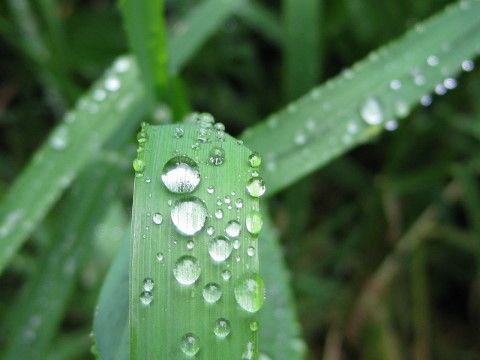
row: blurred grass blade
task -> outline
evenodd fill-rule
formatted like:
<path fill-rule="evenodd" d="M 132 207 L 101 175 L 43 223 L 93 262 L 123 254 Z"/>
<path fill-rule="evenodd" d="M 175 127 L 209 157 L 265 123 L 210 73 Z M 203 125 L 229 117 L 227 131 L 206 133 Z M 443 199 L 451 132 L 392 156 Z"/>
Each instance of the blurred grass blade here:
<path fill-rule="evenodd" d="M 317 83 L 320 63 L 319 54 L 321 20 L 320 15 L 322 0 L 283 0 L 284 34 L 284 88 L 285 98 L 290 101 L 303 94 L 307 90 L 313 87 Z"/>
<path fill-rule="evenodd" d="M 247 24 L 251 27 L 256 30 L 272 43 L 278 45 L 282 44 L 282 31 L 279 20 L 273 12 L 257 1 L 248 1 L 238 7 L 237 12 L 238 16 Z"/>
<path fill-rule="evenodd" d="M 117 179 L 121 172 L 117 165 L 95 164 L 85 170 L 69 194 L 61 212 L 63 220 L 60 224 L 54 241 L 38 263 L 40 267 L 27 282 L 20 297 L 11 309 L 5 322 L 3 331 L 8 335 L 8 342 L 5 348 L 4 359 L 44 359 L 50 344 L 63 317 L 64 312 L 75 288 L 78 273 L 92 254 L 92 241 L 98 223 L 104 216 L 119 186 Z"/>
<path fill-rule="evenodd" d="M 212 127 L 213 118 L 207 114 L 201 114 L 196 117 L 199 124 L 168 125 L 155 127 L 146 125 L 139 134 L 139 157 L 135 160 L 136 172 L 132 222 L 133 236 L 130 265 L 130 359 L 173 359 L 193 356 L 197 359 L 255 359 L 258 350 L 256 314 L 263 302 L 263 283 L 258 272 L 258 233 L 262 225 L 258 197 L 263 194 L 262 184 L 250 176 L 253 169 L 248 165 L 251 151 L 223 132 Z"/>
<path fill-rule="evenodd" d="M 264 307 L 259 311 L 259 319 L 260 327 L 259 331 L 260 345 L 260 352 L 267 355 L 270 359 L 279 359 L 300 360 L 305 358 L 305 344 L 302 339 L 300 325 L 298 321 L 294 302 L 293 293 L 290 284 L 290 277 L 284 261 L 281 247 L 278 235 L 276 231 L 268 218 L 265 220 L 259 242 L 260 260 L 260 272 L 265 281 L 266 293 L 266 299 Z"/>
<path fill-rule="evenodd" d="M 129 358 L 128 313 L 128 272 L 130 237 L 130 229 L 128 229 L 118 254 L 106 277 L 99 297 L 94 321 L 95 351 L 99 359 L 106 360 L 126 360 Z"/>
<path fill-rule="evenodd" d="M 470 59 L 478 54 L 480 39 L 480 1 L 462 1 L 414 28 L 399 40 L 369 55 L 367 59 L 355 65 L 324 85 L 314 89 L 309 93 L 284 109 L 272 115 L 264 122 L 246 131 L 242 137 L 248 146 L 262 154 L 266 161 L 265 180 L 269 187 L 269 196 L 282 189 L 355 146 L 373 139 L 386 127 L 392 129 L 396 127 L 396 119 L 403 118 L 420 102 L 427 104 L 431 99 L 426 96 L 435 89 L 439 95 L 456 86 L 455 75 L 463 68 L 470 71 Z"/>
<path fill-rule="evenodd" d="M 129 58 L 119 58 L 108 72 L 78 103 L 75 109 L 65 117 L 64 123 L 55 128 L 49 140 L 38 150 L 30 163 L 16 180 L 0 203 L 0 273 L 48 210 L 84 165 L 95 156 L 103 142 L 113 133 L 114 129 L 129 121 L 133 112 L 145 111 L 146 106 L 144 89 L 138 78 L 137 65 Z M 216 28 L 209 25 L 195 28 L 195 36 L 185 37 L 184 33 L 177 35 L 173 34 L 170 43 L 170 51 L 175 54 L 178 48 L 183 55 L 170 60 L 171 67 L 178 71 Z M 194 12 L 183 23 L 187 28 L 194 27 L 202 22 L 205 10 Z M 229 13 L 222 6 L 223 12 L 214 11 L 209 16 L 218 27 Z M 228 7 L 229 12 L 233 11 L 233 7 Z"/>
<path fill-rule="evenodd" d="M 177 74 L 190 58 L 225 21 L 244 0 L 204 0 L 201 4 L 197 5 L 185 19 L 180 20 L 173 26 L 173 30 L 169 40 L 169 49 L 168 53 L 170 56 L 169 63 L 170 73 Z"/>
<path fill-rule="evenodd" d="M 136 58 L 143 80 L 147 89 L 147 94 L 153 106 L 154 100 L 159 100 L 167 96 L 168 77 L 168 60 L 165 21 L 164 16 L 164 0 L 121 0 L 120 5 L 130 45 Z"/>

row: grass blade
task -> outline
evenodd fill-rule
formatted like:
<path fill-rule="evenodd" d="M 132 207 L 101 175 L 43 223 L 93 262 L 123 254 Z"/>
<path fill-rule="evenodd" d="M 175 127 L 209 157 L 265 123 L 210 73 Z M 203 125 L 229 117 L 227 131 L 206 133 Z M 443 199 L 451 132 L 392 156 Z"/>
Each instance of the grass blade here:
<path fill-rule="evenodd" d="M 306 0 L 302 1 L 292 0 L 283 0 L 284 30 L 284 85 L 285 99 L 292 100 L 303 94 L 317 83 L 320 63 L 319 53 L 321 18 L 320 20 L 321 0 Z"/>
<path fill-rule="evenodd" d="M 278 45 L 282 44 L 282 31 L 279 20 L 273 12 L 257 1 L 249 1 L 238 7 L 237 12 L 238 16 L 247 24 L 251 27 L 256 30 L 272 43 Z"/>
<path fill-rule="evenodd" d="M 257 346 L 256 313 L 263 302 L 263 283 L 258 272 L 257 236 L 261 226 L 258 197 L 264 193 L 261 183 L 252 177 L 249 162 L 250 151 L 222 131 L 212 128 L 213 118 L 207 114 L 197 116 L 198 124 L 145 126 L 139 134 L 139 156 L 134 162 L 137 171 L 135 183 L 132 226 L 133 232 L 130 268 L 130 359 L 174 359 L 194 356 L 198 359 L 254 359 L 257 355 Z"/>
<path fill-rule="evenodd" d="M 435 90 L 440 94 L 455 85 L 454 77 L 462 67 L 468 70 L 468 60 L 478 54 L 480 38 L 480 18 L 476 15 L 480 8 L 480 1 L 463 1 L 447 8 L 444 12 L 417 26 L 398 41 L 370 55 L 366 59 L 324 85 L 314 89 L 308 94 L 271 116 L 264 122 L 246 131 L 242 138 L 248 146 L 264 155 L 266 162 L 265 180 L 269 187 L 269 196 L 282 189 L 355 146 L 374 139 L 385 126 L 389 128 L 396 125 L 395 120 L 406 116 L 416 104 L 430 100 L 424 96 Z"/>
<path fill-rule="evenodd" d="M 265 282 L 266 292 L 266 299 L 265 304 L 259 313 L 259 322 L 261 326 L 259 331 L 260 349 L 262 354 L 266 354 L 270 359 L 282 359 L 297 360 L 304 359 L 306 347 L 301 337 L 300 325 L 298 321 L 294 301 L 292 290 L 290 286 L 290 277 L 284 261 L 282 251 L 277 233 L 270 221 L 266 218 L 259 242 L 259 247 L 261 264 L 260 269 Z"/>
<path fill-rule="evenodd" d="M 166 36 L 165 20 L 163 15 L 164 11 L 164 4 L 163 0 L 121 0 L 120 4 L 129 40 L 130 45 L 136 57 L 142 76 L 143 81 L 147 89 L 147 94 L 151 100 L 152 104 L 156 100 L 164 98 L 167 93 L 168 79 L 168 60 Z"/>

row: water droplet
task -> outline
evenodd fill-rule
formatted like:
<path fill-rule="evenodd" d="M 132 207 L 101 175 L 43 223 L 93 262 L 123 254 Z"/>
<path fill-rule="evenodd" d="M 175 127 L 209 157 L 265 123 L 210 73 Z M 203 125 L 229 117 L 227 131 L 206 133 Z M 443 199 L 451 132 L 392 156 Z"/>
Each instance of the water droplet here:
<path fill-rule="evenodd" d="M 110 77 L 105 80 L 105 88 L 110 91 L 114 92 L 120 89 L 121 84 L 119 79 L 115 77 Z"/>
<path fill-rule="evenodd" d="M 427 59 L 427 63 L 428 65 L 434 67 L 432 66 L 437 66 L 439 63 L 439 58 L 435 55 L 429 55 Z"/>
<path fill-rule="evenodd" d="M 402 84 L 400 80 L 396 79 L 390 82 L 390 88 L 393 90 L 399 90 L 401 88 Z"/>
<path fill-rule="evenodd" d="M 466 72 L 468 72 L 473 71 L 473 70 L 475 66 L 473 61 L 468 59 L 462 62 L 462 69 Z"/>
<path fill-rule="evenodd" d="M 224 202 L 225 204 L 229 204 L 231 203 L 231 199 L 228 195 L 224 197 Z"/>
<path fill-rule="evenodd" d="M 183 285 L 190 285 L 196 282 L 199 277 L 201 273 L 201 269 L 197 259 L 192 256 L 186 255 L 179 258 L 175 264 L 173 271 L 173 273 L 178 282 Z"/>
<path fill-rule="evenodd" d="M 153 296 L 151 292 L 149 291 L 143 291 L 140 296 L 140 300 L 141 304 L 146 306 L 150 305 L 153 300 Z"/>
<path fill-rule="evenodd" d="M 200 349 L 200 346 L 198 337 L 192 333 L 188 333 L 183 336 L 181 340 L 180 347 L 181 351 L 186 355 L 190 357 L 192 357 L 196 355 Z"/>
<path fill-rule="evenodd" d="M 383 122 L 383 114 L 379 100 L 374 97 L 370 97 L 365 101 L 360 110 L 360 114 L 362 118 L 367 124 L 372 125 L 377 125 Z"/>
<path fill-rule="evenodd" d="M 169 191 L 176 193 L 189 193 L 195 190 L 200 181 L 200 175 L 197 163 L 192 159 L 186 156 L 178 156 L 169 160 L 164 166 L 161 177 L 162 181 Z"/>
<path fill-rule="evenodd" d="M 215 218 L 220 219 L 224 218 L 223 217 L 223 211 L 220 209 L 216 209 L 215 212 Z"/>
<path fill-rule="evenodd" d="M 223 339 L 227 337 L 230 333 L 230 325 L 229 321 L 223 318 L 219 318 L 216 322 L 214 329 L 214 334 L 219 338 Z"/>
<path fill-rule="evenodd" d="M 183 128 L 177 127 L 175 130 L 175 137 L 178 138 L 182 138 L 184 136 L 184 132 Z"/>
<path fill-rule="evenodd" d="M 445 95 L 447 91 L 447 90 L 443 84 L 437 84 L 435 88 L 435 92 L 436 94 L 442 96 L 440 95 Z"/>
<path fill-rule="evenodd" d="M 164 255 L 162 254 L 164 253 L 158 252 L 156 255 L 157 260 L 160 262 L 162 262 L 164 259 Z"/>
<path fill-rule="evenodd" d="M 162 224 L 163 220 L 163 216 L 159 213 L 155 213 L 154 215 L 153 213 L 152 220 L 153 222 L 158 225 Z"/>
<path fill-rule="evenodd" d="M 249 232 L 253 235 L 257 235 L 260 232 L 263 225 L 263 220 L 261 214 L 257 211 L 252 211 L 247 215 L 246 222 L 246 227 Z"/>
<path fill-rule="evenodd" d="M 193 240 L 189 240 L 186 245 L 186 246 L 188 250 L 192 250 L 194 247 L 194 242 Z"/>
<path fill-rule="evenodd" d="M 251 154 L 248 159 L 249 164 L 252 168 L 256 168 L 260 167 L 262 160 L 260 155 L 256 152 L 255 152 Z"/>
<path fill-rule="evenodd" d="M 132 164 L 133 166 L 134 171 L 138 173 L 142 173 L 143 172 L 145 167 L 145 162 L 141 159 L 137 158 L 135 159 L 134 159 Z"/>
<path fill-rule="evenodd" d="M 426 107 L 430 106 L 432 103 L 432 97 L 429 95 L 423 95 L 420 100 L 421 105 L 425 106 Z"/>
<path fill-rule="evenodd" d="M 231 277 L 231 272 L 227 269 L 226 269 L 222 271 L 222 274 L 221 274 L 224 281 L 228 281 Z"/>
<path fill-rule="evenodd" d="M 171 219 L 177 231 L 182 234 L 188 236 L 193 236 L 204 227 L 207 215 L 206 205 L 198 198 L 192 196 L 176 201 L 171 211 Z"/>
<path fill-rule="evenodd" d="M 254 177 L 256 178 L 251 178 L 248 182 L 246 186 L 246 190 L 249 195 L 253 197 L 260 197 L 265 194 L 266 188 L 265 184 L 263 180 L 263 179 L 259 177 Z"/>
<path fill-rule="evenodd" d="M 446 78 L 443 83 L 446 89 L 451 90 L 456 88 L 457 87 L 457 83 L 456 79 L 452 78 Z"/>
<path fill-rule="evenodd" d="M 206 231 L 209 236 L 212 236 L 215 232 L 215 230 L 213 226 L 209 226 Z"/>
<path fill-rule="evenodd" d="M 150 292 L 152 291 L 154 287 L 154 283 L 153 279 L 149 278 L 145 278 L 143 284 L 143 289 L 148 292 Z"/>
<path fill-rule="evenodd" d="M 219 122 L 217 122 L 214 126 L 215 129 L 221 131 L 225 131 L 225 125 L 223 123 Z"/>
<path fill-rule="evenodd" d="M 209 163 L 213 165 L 218 166 L 223 164 L 225 160 L 225 150 L 219 147 L 215 147 L 210 150 L 208 159 Z"/>
<path fill-rule="evenodd" d="M 250 256 L 254 256 L 255 254 L 255 248 L 251 246 L 249 247 L 248 247 L 247 251 L 247 255 Z"/>
<path fill-rule="evenodd" d="M 55 150 L 59 151 L 63 150 L 67 147 L 68 143 L 68 133 L 67 128 L 62 126 L 57 129 L 53 134 L 49 141 L 50 146 Z"/>
<path fill-rule="evenodd" d="M 385 125 L 385 129 L 388 131 L 395 131 L 398 127 L 398 122 L 395 119 L 387 121 Z"/>
<path fill-rule="evenodd" d="M 106 92 L 102 89 L 96 89 L 93 94 L 93 98 L 97 101 L 101 102 L 102 101 L 106 98 Z"/>
<path fill-rule="evenodd" d="M 253 342 L 249 341 L 246 346 L 246 350 L 243 352 L 242 356 L 242 360 L 253 360 L 254 354 L 254 346 Z"/>
<path fill-rule="evenodd" d="M 232 221 L 229 221 L 225 229 L 226 234 L 230 237 L 233 238 L 235 238 L 239 236 L 241 231 L 241 226 L 239 222 L 235 220 L 230 220 Z"/>
<path fill-rule="evenodd" d="M 409 107 L 407 103 L 405 101 L 401 100 L 397 100 L 394 105 L 395 113 L 396 116 L 400 118 L 403 118 L 407 116 L 409 112 Z"/>
<path fill-rule="evenodd" d="M 305 144 L 307 139 L 305 134 L 304 132 L 300 132 L 295 135 L 294 142 L 296 145 L 301 146 Z"/>
<path fill-rule="evenodd" d="M 211 257 L 214 261 L 219 262 L 225 261 L 231 254 L 232 248 L 231 241 L 227 237 L 223 236 L 219 236 L 210 241 L 208 250 Z"/>
<path fill-rule="evenodd" d="M 207 193 L 212 194 L 214 193 L 214 188 L 213 186 L 209 186 L 208 188 L 207 186 Z"/>
<path fill-rule="evenodd" d="M 222 295 L 222 291 L 220 287 L 217 283 L 208 283 L 203 289 L 202 294 L 205 301 L 211 304 L 218 302 Z"/>
<path fill-rule="evenodd" d="M 245 276 L 240 279 L 235 287 L 234 292 L 235 298 L 240 307 L 245 310 L 252 313 L 256 312 L 260 309 L 263 304 L 263 296 L 264 294 L 263 281 L 259 274 L 253 274 Z"/>
<path fill-rule="evenodd" d="M 250 323 L 250 330 L 254 332 L 258 331 L 258 323 L 257 321 L 253 321 L 251 322 Z"/>
<path fill-rule="evenodd" d="M 258 360 L 272 360 L 269 356 L 263 353 L 260 353 L 259 356 Z"/>
<path fill-rule="evenodd" d="M 239 249 L 241 244 L 239 240 L 237 239 L 233 241 L 233 248 L 235 249 Z"/>
<path fill-rule="evenodd" d="M 237 198 L 235 202 L 235 204 L 236 208 L 240 209 L 243 208 L 243 200 L 241 198 Z"/>

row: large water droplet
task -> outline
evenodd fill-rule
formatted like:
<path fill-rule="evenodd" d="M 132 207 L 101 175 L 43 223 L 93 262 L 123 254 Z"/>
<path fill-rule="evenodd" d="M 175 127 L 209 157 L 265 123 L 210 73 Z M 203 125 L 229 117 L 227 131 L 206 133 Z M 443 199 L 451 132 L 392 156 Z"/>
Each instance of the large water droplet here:
<path fill-rule="evenodd" d="M 152 220 L 155 224 L 160 225 L 163 221 L 163 216 L 159 213 L 155 213 L 154 215 L 153 213 Z"/>
<path fill-rule="evenodd" d="M 206 205 L 198 198 L 193 196 L 176 201 L 171 211 L 171 219 L 177 231 L 182 234 L 188 236 L 193 236 L 204 227 L 207 215 Z"/>
<path fill-rule="evenodd" d="M 251 178 L 248 182 L 246 186 L 246 189 L 247 193 L 253 197 L 259 197 L 263 195 L 265 193 L 266 189 L 265 183 L 261 177 L 254 177 L 256 178 Z"/>
<path fill-rule="evenodd" d="M 219 147 L 215 147 L 210 150 L 208 159 L 209 163 L 216 166 L 221 165 L 224 163 L 225 159 L 225 150 Z"/>
<path fill-rule="evenodd" d="M 196 355 L 200 349 L 200 346 L 198 337 L 192 333 L 188 333 L 183 336 L 181 340 L 180 347 L 181 351 L 186 355 L 190 357 L 192 357 Z"/>
<path fill-rule="evenodd" d="M 233 238 L 238 237 L 240 234 L 241 230 L 241 226 L 239 222 L 235 220 L 230 220 L 232 221 L 229 221 L 225 229 L 226 234 L 230 237 Z"/>
<path fill-rule="evenodd" d="M 246 220 L 246 227 L 249 232 L 253 235 L 257 235 L 260 232 L 263 225 L 263 219 L 261 215 L 258 211 L 252 211 L 247 215 Z"/>
<path fill-rule="evenodd" d="M 252 313 L 256 312 L 260 309 L 263 304 L 263 296 L 264 294 L 263 281 L 259 274 L 253 274 L 245 276 L 240 279 L 235 287 L 234 292 L 235 298 L 240 307 L 245 310 Z"/>
<path fill-rule="evenodd" d="M 208 250 L 211 257 L 214 261 L 219 262 L 225 261 L 230 255 L 232 251 L 232 245 L 230 240 L 224 236 L 219 236 L 210 241 Z"/>
<path fill-rule="evenodd" d="M 377 98 L 373 97 L 369 97 L 363 104 L 360 109 L 360 114 L 362 118 L 367 124 L 372 125 L 377 125 L 383 122 L 383 112 L 380 104 Z"/>
<path fill-rule="evenodd" d="M 217 283 L 208 283 L 204 288 L 202 292 L 203 297 L 205 301 L 212 304 L 218 302 L 222 295 L 222 291 L 220 287 Z"/>
<path fill-rule="evenodd" d="M 164 166 L 161 177 L 163 183 L 171 192 L 178 193 L 189 193 L 195 190 L 200 181 L 200 175 L 197 163 L 192 159 L 186 156 L 178 156 L 169 160 Z"/>
<path fill-rule="evenodd" d="M 184 285 L 190 285 L 196 282 L 199 277 L 201 273 L 201 269 L 197 259 L 192 256 L 186 255 L 178 259 L 174 267 L 173 271 L 174 275 L 178 282 Z"/>
<path fill-rule="evenodd" d="M 228 320 L 223 318 L 219 318 L 216 322 L 214 329 L 214 333 L 218 338 L 223 339 L 227 337 L 230 333 L 230 324 Z"/>

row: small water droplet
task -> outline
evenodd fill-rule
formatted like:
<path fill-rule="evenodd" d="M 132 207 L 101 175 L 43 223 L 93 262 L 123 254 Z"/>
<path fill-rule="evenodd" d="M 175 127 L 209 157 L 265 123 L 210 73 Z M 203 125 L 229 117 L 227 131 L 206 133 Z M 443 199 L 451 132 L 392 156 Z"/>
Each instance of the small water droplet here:
<path fill-rule="evenodd" d="M 388 131 L 395 131 L 398 127 L 398 122 L 394 119 L 387 121 L 385 125 L 385 129 Z"/>
<path fill-rule="evenodd" d="M 210 150 L 208 159 L 209 163 L 213 165 L 218 166 L 223 164 L 225 160 L 225 150 L 219 147 L 215 147 Z"/>
<path fill-rule="evenodd" d="M 184 136 L 184 132 L 183 128 L 177 127 L 175 130 L 175 137 L 178 138 L 182 138 Z"/>
<path fill-rule="evenodd" d="M 301 146 L 305 144 L 307 139 L 305 133 L 303 132 L 299 132 L 295 135 L 294 142 L 295 144 L 299 146 Z"/>
<path fill-rule="evenodd" d="M 209 236 L 212 236 L 215 232 L 215 230 L 213 226 L 209 226 L 206 231 Z"/>
<path fill-rule="evenodd" d="M 207 215 L 206 205 L 198 198 L 192 196 L 176 201 L 171 211 L 171 219 L 177 231 L 182 234 L 188 236 L 193 236 L 204 227 Z"/>
<path fill-rule="evenodd" d="M 224 197 L 224 202 L 225 204 L 229 204 L 231 203 L 231 199 L 228 195 Z"/>
<path fill-rule="evenodd" d="M 243 200 L 241 198 L 237 198 L 235 201 L 235 204 L 236 208 L 240 209 L 243 208 Z"/>
<path fill-rule="evenodd" d="M 219 122 L 217 122 L 214 126 L 215 129 L 221 131 L 225 131 L 225 125 L 223 123 Z"/>
<path fill-rule="evenodd" d="M 223 318 L 219 318 L 216 322 L 214 329 L 214 334 L 219 338 L 223 339 L 227 337 L 230 333 L 230 324 L 228 320 Z"/>
<path fill-rule="evenodd" d="M 202 292 L 203 297 L 206 302 L 211 304 L 215 303 L 219 301 L 222 295 L 222 291 L 220 287 L 217 283 L 212 282 L 207 284 L 206 284 Z"/>
<path fill-rule="evenodd" d="M 215 218 L 220 219 L 224 218 L 223 217 L 223 211 L 220 209 L 216 209 L 215 212 Z"/>
<path fill-rule="evenodd" d="M 193 240 L 189 240 L 189 242 L 188 240 L 186 246 L 188 250 L 192 250 L 194 247 L 194 242 Z"/>
<path fill-rule="evenodd" d="M 383 112 L 380 104 L 377 98 L 373 97 L 369 97 L 362 105 L 360 110 L 360 114 L 362 118 L 367 124 L 372 125 L 377 125 L 383 122 Z"/>
<path fill-rule="evenodd" d="M 141 159 L 138 158 L 134 159 L 132 164 L 134 171 L 138 173 L 142 173 L 143 172 L 145 167 L 145 162 Z"/>
<path fill-rule="evenodd" d="M 200 175 L 197 163 L 192 159 L 186 156 L 178 156 L 169 160 L 164 166 L 161 177 L 162 181 L 169 191 L 176 193 L 189 193 L 195 190 L 200 181 Z"/>
<path fill-rule="evenodd" d="M 264 294 L 263 281 L 259 274 L 251 274 L 253 275 L 248 275 L 241 278 L 236 285 L 234 291 L 235 298 L 239 306 L 243 309 L 247 311 L 252 313 L 256 312 L 260 309 L 263 304 L 263 296 Z"/>
<path fill-rule="evenodd" d="M 258 331 L 258 323 L 257 321 L 253 321 L 251 322 L 250 323 L 250 330 L 254 332 Z"/>
<path fill-rule="evenodd" d="M 196 282 L 199 277 L 201 273 L 201 269 L 197 259 L 192 256 L 186 255 L 179 258 L 175 264 L 173 271 L 173 273 L 178 282 L 183 285 L 190 285 Z"/>
<path fill-rule="evenodd" d="M 428 65 L 433 67 L 438 65 L 439 63 L 439 58 L 435 55 L 429 55 L 427 59 L 427 63 Z"/>
<path fill-rule="evenodd" d="M 180 347 L 181 351 L 186 355 L 190 357 L 192 357 L 196 355 L 200 349 L 200 346 L 198 337 L 192 333 L 188 333 L 183 336 L 181 340 Z"/>
<path fill-rule="evenodd" d="M 231 272 L 227 269 L 226 269 L 222 271 L 222 274 L 221 274 L 224 281 L 228 281 L 231 277 Z"/>
<path fill-rule="evenodd" d="M 250 256 L 254 256 L 255 254 L 255 248 L 251 246 L 249 246 L 247 250 L 247 255 Z"/>
<path fill-rule="evenodd" d="M 432 103 L 432 97 L 429 95 L 423 95 L 420 100 L 421 105 L 425 106 L 426 107 L 430 106 Z"/>
<path fill-rule="evenodd" d="M 442 96 L 440 95 L 445 95 L 447 91 L 447 90 L 443 84 L 439 84 L 435 86 L 435 92 L 436 94 Z"/>
<path fill-rule="evenodd" d="M 266 187 L 264 182 L 262 178 L 258 177 L 254 177 L 256 178 L 252 178 L 247 182 L 246 189 L 247 193 L 251 196 L 256 198 L 259 197 L 263 196 L 266 190 Z"/>
<path fill-rule="evenodd" d="M 60 151 L 65 149 L 68 145 L 68 133 L 67 128 L 62 126 L 57 129 L 53 134 L 49 141 L 50 146 L 55 150 Z"/>
<path fill-rule="evenodd" d="M 237 239 L 233 241 L 233 248 L 235 249 L 239 249 L 241 244 L 239 240 Z"/>
<path fill-rule="evenodd" d="M 397 100 L 394 105 L 395 113 L 396 116 L 400 118 L 403 118 L 407 116 L 410 110 L 408 105 L 405 101 L 401 100 Z"/>
<path fill-rule="evenodd" d="M 158 252 L 156 255 L 157 260 L 160 262 L 162 262 L 164 260 L 164 256 L 162 252 Z"/>
<path fill-rule="evenodd" d="M 153 300 L 153 294 L 149 291 L 143 291 L 140 296 L 140 300 L 141 304 L 146 306 L 150 305 Z"/>
<path fill-rule="evenodd" d="M 113 77 L 113 76 L 106 79 L 104 84 L 106 89 L 112 92 L 114 92 L 120 89 L 121 85 L 120 81 L 117 77 Z"/>
<path fill-rule="evenodd" d="M 456 88 L 457 87 L 457 83 L 456 79 L 452 78 L 447 78 L 443 81 L 443 85 L 444 85 L 446 89 L 451 90 Z"/>
<path fill-rule="evenodd" d="M 257 211 L 252 211 L 247 215 L 246 220 L 246 227 L 249 232 L 253 235 L 257 235 L 260 232 L 263 225 L 263 220 L 261 214 Z"/>
<path fill-rule="evenodd" d="M 256 152 L 255 152 L 251 154 L 248 159 L 249 164 L 252 168 L 256 168 L 260 167 L 262 160 L 260 155 Z"/>
<path fill-rule="evenodd" d="M 249 341 L 246 346 L 246 350 L 243 352 L 242 356 L 242 360 L 253 360 L 254 354 L 254 346 L 253 342 Z"/>
<path fill-rule="evenodd" d="M 241 226 L 239 222 L 235 220 L 230 220 L 232 221 L 229 221 L 225 229 L 225 232 L 229 237 L 234 238 L 235 238 L 239 236 L 241 231 Z"/>
<path fill-rule="evenodd" d="M 468 72 L 474 71 L 473 70 L 475 66 L 473 61 L 469 59 L 463 61 L 461 66 L 462 66 L 463 71 Z"/>
<path fill-rule="evenodd" d="M 399 90 L 401 88 L 402 84 L 400 80 L 396 79 L 390 82 L 390 88 L 393 90 Z"/>
<path fill-rule="evenodd" d="M 225 261 L 231 254 L 232 250 L 232 246 L 231 242 L 227 237 L 223 236 L 219 236 L 210 241 L 208 250 L 211 257 L 214 261 L 219 262 Z"/>
<path fill-rule="evenodd" d="M 150 292 L 152 291 L 154 287 L 154 283 L 153 279 L 149 278 L 145 278 L 143 284 L 143 289 L 146 291 Z"/>
<path fill-rule="evenodd" d="M 213 192 L 215 191 L 213 186 L 209 186 L 208 188 L 207 186 L 207 193 L 211 194 L 215 193 Z"/>
<path fill-rule="evenodd" d="M 154 215 L 153 213 L 152 220 L 153 222 L 158 225 L 162 224 L 163 220 L 163 216 L 159 213 L 155 213 Z"/>

